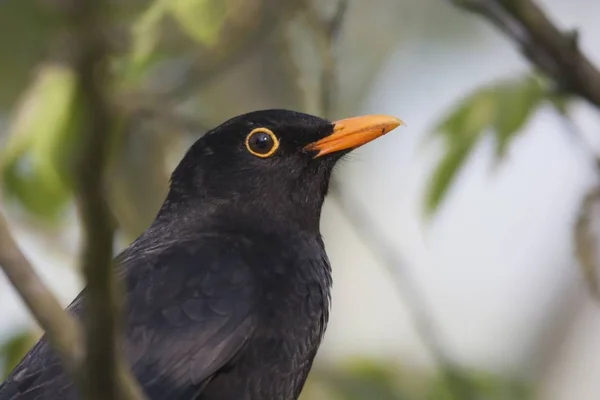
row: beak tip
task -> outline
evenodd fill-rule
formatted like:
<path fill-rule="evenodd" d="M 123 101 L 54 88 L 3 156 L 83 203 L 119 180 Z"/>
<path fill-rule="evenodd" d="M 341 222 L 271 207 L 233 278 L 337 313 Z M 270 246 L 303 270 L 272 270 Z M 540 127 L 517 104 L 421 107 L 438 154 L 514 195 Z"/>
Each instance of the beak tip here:
<path fill-rule="evenodd" d="M 381 116 L 383 128 L 382 130 L 382 134 L 385 134 L 401 126 L 406 126 L 406 123 L 402 120 L 396 117 L 384 115 Z"/>
<path fill-rule="evenodd" d="M 333 132 L 320 140 L 307 145 L 306 148 L 319 151 L 314 158 L 337 151 L 353 149 L 371 141 L 393 130 L 399 126 L 405 125 L 404 121 L 392 116 L 378 114 L 380 115 L 368 115 L 357 117 L 353 117 L 333 122 Z"/>
<path fill-rule="evenodd" d="M 392 129 L 394 129 L 400 126 L 406 126 L 406 123 L 402 120 L 396 117 L 390 117 L 391 122 L 390 123 L 391 126 L 393 126 Z"/>

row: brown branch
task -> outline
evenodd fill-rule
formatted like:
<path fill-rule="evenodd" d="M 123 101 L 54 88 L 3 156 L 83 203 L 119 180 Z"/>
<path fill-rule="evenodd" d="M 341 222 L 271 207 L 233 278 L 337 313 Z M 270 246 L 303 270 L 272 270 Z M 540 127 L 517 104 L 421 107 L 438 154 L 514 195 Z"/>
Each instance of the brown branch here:
<path fill-rule="evenodd" d="M 489 20 L 518 45 L 525 56 L 538 68 L 551 78 L 556 83 L 557 89 L 565 93 L 578 95 L 600 109 L 600 72 L 580 50 L 578 46 L 576 32 L 564 33 L 556 26 L 536 3 L 530 0 L 449 0 L 458 6 L 482 16 Z"/>
<path fill-rule="evenodd" d="M 68 0 L 66 14 L 70 24 L 73 49 L 73 63 L 78 79 L 79 100 L 82 111 L 82 132 L 77 169 L 75 176 L 77 203 L 82 223 L 84 240 L 82 256 L 82 267 L 87 286 L 84 294 L 85 312 L 85 341 L 86 345 L 84 369 L 83 391 L 87 399 L 113 399 L 122 400 L 143 398 L 142 392 L 128 370 L 119 350 L 120 304 L 119 288 L 113 269 L 113 222 L 106 196 L 105 173 L 115 130 L 115 117 L 109 104 L 105 89 L 109 86 L 108 71 L 109 48 L 104 30 L 108 23 L 107 1 L 98 0 L 92 1 Z"/>
<path fill-rule="evenodd" d="M 77 383 L 80 367 L 83 360 L 83 350 L 80 339 L 80 328 L 74 318 L 65 312 L 58 301 L 42 282 L 26 258 L 19 249 L 9 231 L 7 222 L 0 213 L 0 265 L 7 277 L 44 331 L 49 342 L 58 355 L 65 369 Z"/>

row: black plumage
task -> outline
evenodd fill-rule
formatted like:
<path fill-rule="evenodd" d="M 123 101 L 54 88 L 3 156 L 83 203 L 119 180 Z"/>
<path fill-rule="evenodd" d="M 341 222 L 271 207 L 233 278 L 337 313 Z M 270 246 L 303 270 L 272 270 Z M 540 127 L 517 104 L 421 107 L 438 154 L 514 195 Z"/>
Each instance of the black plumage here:
<path fill-rule="evenodd" d="M 401 122 L 390 117 L 375 116 L 331 122 L 305 114 L 281 110 L 269 110 L 250 113 L 231 119 L 202 137 L 191 147 L 173 173 L 169 193 L 153 224 L 118 257 L 118 274 L 125 284 L 125 338 L 123 348 L 135 376 L 150 399 L 249 400 L 289 400 L 298 398 L 324 333 L 328 320 L 331 280 L 330 267 L 319 230 L 320 213 L 334 164 L 346 152 L 392 129 Z M 46 340 L 42 338 L 28 353 L 0 387 L 0 400 L 77 399 L 76 392 Z M 78 319 L 82 316 L 85 288 L 68 308 Z"/>

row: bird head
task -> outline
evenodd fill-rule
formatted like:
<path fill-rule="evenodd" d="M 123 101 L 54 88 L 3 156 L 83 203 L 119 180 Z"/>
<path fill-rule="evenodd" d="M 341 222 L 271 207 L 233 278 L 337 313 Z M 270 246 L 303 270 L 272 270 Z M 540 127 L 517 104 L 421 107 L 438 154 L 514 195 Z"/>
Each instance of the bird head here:
<path fill-rule="evenodd" d="M 284 110 L 262 110 L 234 117 L 204 135 L 192 145 L 172 174 L 170 191 L 163 209 L 183 209 L 191 219 L 241 225 L 246 223 L 255 226 L 293 225 L 303 229 L 318 230 L 321 208 L 328 188 L 330 176 L 335 164 L 344 154 L 392 130 L 403 123 L 398 118 L 381 115 L 371 115 L 344 119 L 334 122 L 303 113 Z"/>

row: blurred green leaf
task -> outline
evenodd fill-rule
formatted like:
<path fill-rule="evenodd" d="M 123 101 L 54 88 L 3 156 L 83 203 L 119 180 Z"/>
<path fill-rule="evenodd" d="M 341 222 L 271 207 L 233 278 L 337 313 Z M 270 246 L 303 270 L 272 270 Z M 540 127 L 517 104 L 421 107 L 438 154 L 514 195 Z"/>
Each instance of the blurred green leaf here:
<path fill-rule="evenodd" d="M 425 398 L 429 400 L 526 400 L 532 398 L 531 392 L 529 386 L 524 382 L 507 379 L 503 377 L 478 371 L 471 371 L 467 374 L 463 373 L 463 377 L 468 379 L 469 392 L 468 397 L 457 398 L 456 393 L 450 390 L 446 381 L 439 377 L 435 379 L 429 387 L 429 390 Z"/>
<path fill-rule="evenodd" d="M 27 331 L 16 333 L 0 346 L 0 359 L 2 363 L 0 371 L 0 376 L 4 379 L 12 370 L 36 341 L 36 337 Z"/>
<path fill-rule="evenodd" d="M 426 194 L 425 205 L 425 210 L 428 215 L 433 213 L 437 209 L 450 187 L 456 175 L 464 163 L 474 146 L 485 130 L 494 119 L 496 105 L 493 91 L 487 90 L 480 90 L 467 98 L 460 106 L 438 125 L 437 132 L 444 136 L 446 143 L 446 153 L 434 171 Z"/>
<path fill-rule="evenodd" d="M 155 50 L 161 35 L 161 23 L 169 11 L 171 0 L 155 0 L 151 4 L 132 24 L 131 28 L 132 36 L 132 46 L 131 51 L 126 63 L 125 79 L 138 79 L 153 59 L 156 58 Z"/>
<path fill-rule="evenodd" d="M 17 201 L 36 216 L 53 221 L 65 205 L 70 195 L 70 187 L 67 175 L 68 155 L 76 134 L 77 118 L 76 83 L 74 74 L 66 67 L 54 64 L 48 64 L 39 69 L 37 76 L 24 95 L 10 127 L 8 140 L 5 147 L 0 154 L 0 166 L 3 179 L 2 184 L 5 195 Z"/>
<path fill-rule="evenodd" d="M 217 43 L 220 31 L 226 18 L 228 9 L 228 1 L 224 0 L 171 0 L 169 4 L 171 13 L 187 34 L 193 39 L 206 46 L 211 46 Z"/>
<path fill-rule="evenodd" d="M 489 126 L 495 115 L 495 101 L 492 90 L 479 90 L 468 97 L 437 126 L 435 132 L 443 135 L 448 145 L 452 145 L 454 142 L 464 140 L 472 140 L 479 137 L 485 128 Z"/>
<path fill-rule="evenodd" d="M 0 74 L 2 85 L 0 92 L 0 108 L 11 108 L 17 97 L 29 81 L 33 67 L 47 55 L 49 48 L 60 32 L 60 13 L 55 12 L 56 8 L 43 3 L 50 3 L 37 0 L 5 0 L 0 2 L 0 28 L 3 33 L 0 37 Z"/>
<path fill-rule="evenodd" d="M 400 400 L 408 398 L 402 394 L 398 385 L 398 370 L 386 364 L 373 362 L 366 360 L 356 360 L 339 368 L 318 371 L 319 375 L 318 379 L 324 386 L 334 397 L 346 400 L 362 400 L 366 399 L 375 400 Z"/>
<path fill-rule="evenodd" d="M 302 397 L 305 400 L 467 400 L 526 400 L 532 398 L 531 388 L 527 383 L 497 375 L 475 370 L 454 370 L 450 372 L 458 379 L 448 379 L 448 374 L 437 373 L 428 369 L 404 368 L 398 364 L 377 360 L 354 359 L 341 365 L 313 368 L 307 386 L 307 390 Z"/>
<path fill-rule="evenodd" d="M 520 80 L 510 81 L 503 85 L 499 85 L 496 89 L 496 114 L 494 122 L 494 129 L 497 141 L 496 153 L 498 158 L 503 157 L 511 140 L 523 127 L 533 112 L 537 109 L 544 97 L 544 90 L 538 78 L 534 76 L 528 76 Z"/>
<path fill-rule="evenodd" d="M 434 171 L 425 195 L 425 209 L 426 215 L 431 215 L 436 211 L 447 193 L 455 177 L 460 170 L 471 151 L 487 130 L 496 137 L 496 155 L 498 160 L 504 156 L 511 141 L 520 131 L 543 100 L 548 98 L 544 82 L 534 75 L 528 75 L 515 79 L 509 79 L 479 89 L 468 96 L 435 127 L 434 134 L 440 135 L 444 138 L 446 153 Z"/>
<path fill-rule="evenodd" d="M 477 140 L 474 136 L 471 140 L 458 141 L 450 145 L 442 159 L 436 167 L 430 179 L 425 202 L 425 210 L 428 216 L 435 212 L 448 192 L 455 177 L 465 162 Z"/>

